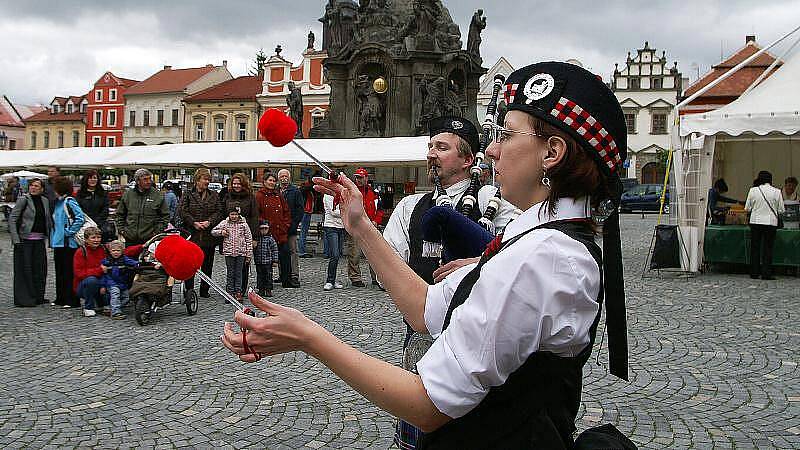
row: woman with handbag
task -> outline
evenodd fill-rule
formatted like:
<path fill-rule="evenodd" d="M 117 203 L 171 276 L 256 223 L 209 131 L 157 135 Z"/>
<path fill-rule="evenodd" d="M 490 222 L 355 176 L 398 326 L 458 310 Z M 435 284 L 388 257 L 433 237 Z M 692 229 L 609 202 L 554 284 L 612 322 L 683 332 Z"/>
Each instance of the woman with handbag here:
<path fill-rule="evenodd" d="M 36 178 L 29 181 L 27 194 L 19 196 L 9 218 L 9 228 L 13 245 L 14 275 L 13 273 L 14 301 L 15 306 L 34 306 L 45 303 L 44 297 L 47 272 L 47 265 L 45 244 L 51 232 L 53 225 L 49 209 L 49 202 L 42 195 L 44 191 L 44 184 L 41 179 Z"/>
<path fill-rule="evenodd" d="M 73 293 L 73 262 L 75 250 L 83 244 L 83 237 L 77 235 L 83 232 L 84 224 L 91 220 L 91 226 L 96 226 L 92 220 L 87 218 L 76 200 L 70 196 L 72 189 L 72 182 L 65 177 L 57 177 L 53 182 L 53 187 L 56 198 L 55 205 L 52 213 L 54 225 L 50 237 L 50 243 L 54 253 L 54 263 L 56 275 L 56 299 L 51 305 L 58 305 L 68 308 L 80 306 L 79 301 Z"/>
<path fill-rule="evenodd" d="M 76 196 L 76 199 L 83 212 L 91 218 L 96 224 L 98 228 L 102 230 L 108 219 L 109 211 L 109 201 L 108 196 L 100 181 L 98 170 L 91 169 L 86 172 L 81 180 L 80 188 Z"/>
<path fill-rule="evenodd" d="M 750 277 L 754 279 L 772 280 L 776 279 L 772 275 L 772 260 L 773 250 L 777 229 L 782 227 L 780 214 L 784 213 L 785 209 L 781 191 L 771 185 L 773 179 L 771 173 L 767 171 L 760 171 L 751 188 L 746 199 L 745 210 L 751 213 L 749 222 L 751 231 L 750 262 Z"/>

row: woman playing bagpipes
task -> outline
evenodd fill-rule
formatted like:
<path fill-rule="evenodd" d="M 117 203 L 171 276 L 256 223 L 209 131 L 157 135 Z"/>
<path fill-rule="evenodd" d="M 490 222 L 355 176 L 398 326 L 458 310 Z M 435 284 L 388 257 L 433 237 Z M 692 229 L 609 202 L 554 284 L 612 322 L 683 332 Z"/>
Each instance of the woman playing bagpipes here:
<path fill-rule="evenodd" d="M 418 375 L 367 355 L 346 344 L 296 310 L 251 295 L 251 302 L 269 315 L 260 319 L 236 313 L 235 320 L 247 332 L 237 333 L 226 323 L 222 343 L 245 362 L 256 362 L 264 356 L 299 350 L 317 358 L 357 391 L 384 410 L 423 429 L 422 448 L 572 448 L 582 384 L 582 369 L 592 349 L 602 304 L 606 303 L 611 374 L 627 379 L 627 347 L 618 214 L 616 210 L 621 192 L 619 172 L 625 159 L 626 131 L 623 113 L 613 93 L 595 75 L 574 65 L 550 61 L 521 68 L 510 75 L 504 88 L 508 111 L 503 126 L 492 127 L 493 141 L 485 153 L 494 160 L 503 198 L 523 211 L 488 247 L 478 263 L 464 266 L 434 285 L 427 284 L 393 252 L 366 216 L 358 188 L 343 174 L 335 182 L 315 177 L 316 191 L 340 197 L 344 225 L 363 251 L 406 321 L 416 330 L 432 334 L 437 339 L 417 365 Z M 595 243 L 602 220 L 603 250 Z"/>

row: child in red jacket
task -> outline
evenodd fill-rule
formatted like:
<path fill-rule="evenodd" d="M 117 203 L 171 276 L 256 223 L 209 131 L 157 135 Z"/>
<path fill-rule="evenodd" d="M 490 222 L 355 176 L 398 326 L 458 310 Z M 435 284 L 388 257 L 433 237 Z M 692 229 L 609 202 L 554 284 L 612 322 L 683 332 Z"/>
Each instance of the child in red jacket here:
<path fill-rule="evenodd" d="M 73 288 L 78 297 L 84 299 L 83 313 L 84 317 L 92 317 L 96 315 L 95 309 L 102 306 L 101 278 L 103 274 L 101 267 L 101 261 L 107 256 L 104 248 L 101 244 L 102 232 L 98 227 L 87 227 L 84 232 L 85 245 L 74 253 L 73 262 L 74 275 Z"/>

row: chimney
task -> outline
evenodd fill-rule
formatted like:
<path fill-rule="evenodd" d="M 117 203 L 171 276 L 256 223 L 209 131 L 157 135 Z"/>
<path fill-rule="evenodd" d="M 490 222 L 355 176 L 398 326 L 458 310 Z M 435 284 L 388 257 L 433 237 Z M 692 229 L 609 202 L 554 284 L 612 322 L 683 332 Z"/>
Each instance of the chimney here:
<path fill-rule="evenodd" d="M 756 36 L 754 35 L 747 35 L 746 38 L 746 45 L 750 44 L 751 43 L 755 44 L 756 42 Z"/>
<path fill-rule="evenodd" d="M 172 68 L 172 66 L 170 65 L 164 65 L 163 71 L 164 70 L 171 70 Z"/>
<path fill-rule="evenodd" d="M 227 67 L 227 60 L 223 60 L 222 63 L 223 67 Z"/>

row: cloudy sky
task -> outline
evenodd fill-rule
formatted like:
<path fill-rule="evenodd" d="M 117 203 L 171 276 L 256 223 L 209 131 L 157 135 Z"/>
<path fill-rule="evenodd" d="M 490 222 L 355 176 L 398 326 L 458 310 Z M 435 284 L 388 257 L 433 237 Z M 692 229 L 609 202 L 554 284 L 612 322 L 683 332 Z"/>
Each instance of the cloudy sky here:
<path fill-rule="evenodd" d="M 48 103 L 55 95 L 80 95 L 89 91 L 91 86 L 106 70 L 127 78 L 143 80 L 166 64 L 179 69 L 226 61 L 233 76 L 245 75 L 259 47 L 270 55 L 277 44 L 282 44 L 284 57 L 298 62 L 310 28 L 321 42 L 321 24 L 317 21 L 324 9 L 325 0 L 176 0 L 98 1 L 78 0 L 22 1 L 0 0 L 0 37 L 0 91 L 17 104 Z M 470 17 L 476 8 L 483 8 L 488 19 L 482 46 L 485 67 L 491 66 L 500 56 L 505 56 L 516 68 L 535 61 L 577 59 L 607 79 L 616 63 L 624 64 L 627 51 L 634 51 L 648 41 L 651 47 L 666 51 L 670 65 L 677 60 L 679 69 L 693 80 L 720 60 L 720 53 L 729 54 L 743 46 L 745 35 L 754 34 L 763 46 L 800 25 L 800 0 L 650 1 L 618 0 L 592 1 L 550 0 L 443 0 L 456 22 L 460 25 L 464 42 Z"/>

